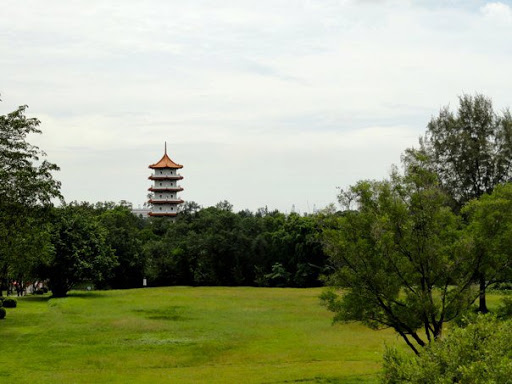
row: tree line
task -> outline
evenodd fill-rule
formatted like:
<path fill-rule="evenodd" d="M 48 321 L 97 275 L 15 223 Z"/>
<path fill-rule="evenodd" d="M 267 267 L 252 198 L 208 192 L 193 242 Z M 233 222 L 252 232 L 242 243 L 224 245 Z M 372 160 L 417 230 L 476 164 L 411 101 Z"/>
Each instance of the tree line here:
<path fill-rule="evenodd" d="M 308 287 L 321 285 L 320 276 L 325 273 L 327 258 L 321 245 L 319 224 L 314 216 L 286 215 L 277 211 L 258 210 L 255 214 L 249 211 L 233 212 L 229 203 L 222 202 L 213 207 L 203 208 L 189 201 L 175 222 L 162 218 L 144 218 L 135 216 L 126 204 L 100 203 L 95 204 L 75 202 L 48 209 L 44 214 L 35 217 L 29 212 L 21 218 L 14 211 L 9 230 L 18 234 L 17 240 L 4 245 L 7 252 L 0 259 L 2 267 L 0 276 L 4 290 L 15 281 L 21 287 L 28 282 L 47 281 L 49 288 L 55 296 L 63 296 L 71 289 L 81 284 L 88 284 L 100 289 L 142 288 L 144 278 L 150 286 L 175 285 L 201 285 L 289 287 Z M 22 233 L 17 221 L 27 223 Z"/>

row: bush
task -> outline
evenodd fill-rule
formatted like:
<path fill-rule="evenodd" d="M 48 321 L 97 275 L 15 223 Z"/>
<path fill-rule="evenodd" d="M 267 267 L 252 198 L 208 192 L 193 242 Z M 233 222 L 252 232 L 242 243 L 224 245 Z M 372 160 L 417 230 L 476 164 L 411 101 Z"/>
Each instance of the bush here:
<path fill-rule="evenodd" d="M 4 319 L 6 315 L 6 310 L 4 308 L 0 307 L 0 319 Z"/>
<path fill-rule="evenodd" d="M 17 306 L 17 302 L 16 299 L 9 298 L 5 298 L 3 301 L 3 307 L 8 308 L 15 308 Z"/>
<path fill-rule="evenodd" d="M 512 321 L 501 322 L 491 315 L 479 315 L 473 323 L 468 325 L 464 328 L 454 328 L 444 339 L 434 342 L 422 350 L 419 356 L 401 354 L 395 349 L 388 348 L 384 355 L 384 374 L 382 382 L 387 384 L 408 383 L 436 384 L 461 383 L 511 383 L 512 374 Z"/>
<path fill-rule="evenodd" d="M 501 283 L 496 283 L 491 286 L 491 290 L 502 291 L 512 291 L 512 282 L 499 282 Z"/>
<path fill-rule="evenodd" d="M 503 299 L 501 304 L 497 311 L 497 314 L 499 318 L 512 318 L 512 298 L 508 297 L 503 298 Z"/>

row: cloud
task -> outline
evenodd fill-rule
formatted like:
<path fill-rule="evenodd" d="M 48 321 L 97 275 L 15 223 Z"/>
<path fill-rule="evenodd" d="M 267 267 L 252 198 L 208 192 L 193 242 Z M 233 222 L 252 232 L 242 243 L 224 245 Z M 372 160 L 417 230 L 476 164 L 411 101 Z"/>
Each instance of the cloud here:
<path fill-rule="evenodd" d="M 282 209 L 316 202 L 318 207 L 335 199 L 335 185 L 345 186 L 360 179 L 385 177 L 391 164 L 399 162 L 401 151 L 415 143 L 429 120 L 444 104 L 456 105 L 456 95 L 480 91 L 494 98 L 497 109 L 511 104 L 509 69 L 512 65 L 512 49 L 503 28 L 509 28 L 510 7 L 504 3 L 473 1 L 374 1 L 338 0 L 289 2 L 285 0 L 169 1 L 158 0 L 105 2 L 98 0 L 64 2 L 53 0 L 5 0 L 0 17 L 0 71 L 1 114 L 19 104 L 29 104 L 29 114 L 41 118 L 43 135 L 34 139 L 62 169 L 60 177 L 66 199 L 143 201 L 148 186 L 147 165 L 159 159 L 165 139 L 176 161 L 184 164 L 184 197 L 206 205 L 228 198 L 238 208 L 266 206 Z"/>
<path fill-rule="evenodd" d="M 512 24 L 512 10 L 510 6 L 501 2 L 492 2 L 487 4 L 481 8 L 481 12 L 483 13 L 484 17 L 490 20 L 495 21 L 506 24 Z"/>

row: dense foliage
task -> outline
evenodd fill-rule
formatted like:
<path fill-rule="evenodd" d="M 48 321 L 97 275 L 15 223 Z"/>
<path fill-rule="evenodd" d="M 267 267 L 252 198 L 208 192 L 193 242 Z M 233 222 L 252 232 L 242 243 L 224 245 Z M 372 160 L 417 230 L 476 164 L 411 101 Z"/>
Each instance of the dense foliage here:
<path fill-rule="evenodd" d="M 0 293 L 15 281 L 19 282 L 17 289 L 23 289 L 23 282 L 32 278 L 41 257 L 45 257 L 52 250 L 47 225 L 48 221 L 47 215 L 51 203 L 51 199 L 60 197 L 60 183 L 52 178 L 52 172 L 59 169 L 56 165 L 47 161 L 44 152 L 26 140 L 28 135 L 42 133 L 38 128 L 40 123 L 38 119 L 25 117 L 26 106 L 22 106 L 9 114 L 0 116 Z"/>
<path fill-rule="evenodd" d="M 426 156 L 425 167 L 436 173 L 443 189 L 451 199 L 451 205 L 457 214 L 471 199 L 477 199 L 484 194 L 490 194 L 496 186 L 512 181 L 512 116 L 508 109 L 500 113 L 495 112 L 490 98 L 480 94 L 474 96 L 466 95 L 459 97 L 459 106 L 455 114 L 447 107 L 442 108 L 438 116 L 432 118 L 427 127 L 427 131 L 424 137 L 420 139 L 420 149 L 408 149 L 404 158 L 406 162 L 413 162 L 417 159 L 419 154 Z M 479 307 L 481 312 L 488 312 L 485 297 L 486 288 L 490 279 L 484 266 L 474 278 L 479 284 L 480 294 Z"/>
<path fill-rule="evenodd" d="M 384 356 L 384 376 L 382 382 L 388 384 L 409 383 L 430 384 L 469 383 L 512 383 L 512 321 L 500 322 L 493 317 L 480 315 L 475 322 L 470 324 L 465 327 L 453 329 L 445 338 L 425 348 L 419 356 L 413 356 L 400 353 L 395 349 L 388 348 Z"/>
<path fill-rule="evenodd" d="M 392 327 L 414 351 L 441 336 L 444 324 L 460 315 L 476 299 L 471 284 L 474 271 L 471 253 L 465 252 L 466 245 L 462 238 L 460 221 L 446 205 L 446 197 L 438 186 L 435 174 L 423 169 L 412 166 L 406 170 L 405 176 L 394 174 L 390 181 L 374 182 L 361 182 L 349 189 L 359 210 L 346 212 L 325 230 L 326 248 L 336 269 L 330 280 L 333 285 L 349 289 L 339 297 L 333 290 L 322 296 L 330 309 L 337 313 L 335 320 L 347 321 L 358 320 L 373 328 Z"/>
<path fill-rule="evenodd" d="M 263 209 L 254 214 L 248 211 L 232 212 L 228 204 L 224 202 L 214 207 L 210 207 L 183 214 L 175 223 L 160 219 L 152 219 L 142 233 L 147 240 L 143 246 L 150 284 L 163 285 L 235 285 L 288 286 L 303 287 L 320 285 L 319 277 L 326 267 L 326 259 L 319 238 L 320 228 L 315 216 L 286 215 L 277 211 L 269 212 Z"/>
<path fill-rule="evenodd" d="M 512 116 L 509 110 L 499 113 L 495 112 L 490 98 L 480 94 L 473 96 L 464 94 L 459 99 L 459 106 L 455 114 L 448 106 L 441 109 L 439 115 L 431 119 L 427 126 L 427 132 L 420 142 L 419 150 L 409 149 L 406 153 L 406 158 L 412 153 L 419 151 L 427 155 L 429 160 L 428 167 L 437 174 L 443 188 L 451 198 L 456 211 L 460 210 L 466 203 L 486 193 L 491 193 L 496 185 L 512 181 Z"/>
<path fill-rule="evenodd" d="M 506 282 L 512 280 L 512 183 L 496 186 L 492 193 L 483 195 L 478 199 L 473 200 L 463 207 L 462 212 L 467 219 L 468 224 L 465 230 L 467 239 L 471 239 L 473 245 L 472 250 L 475 269 L 475 274 L 479 279 L 479 310 L 484 313 L 488 312 L 486 301 L 486 288 L 492 284 Z"/>
<path fill-rule="evenodd" d="M 55 296 L 62 297 L 79 282 L 86 280 L 102 283 L 111 272 L 116 263 L 116 259 L 113 250 L 106 244 L 106 232 L 95 219 L 84 210 L 74 206 L 66 206 L 54 211 L 51 229 L 51 238 L 53 249 L 51 256 L 44 260 L 40 268 L 40 277 L 49 279 L 49 287 Z"/>
<path fill-rule="evenodd" d="M 335 287 L 344 289 L 341 295 L 336 289 L 325 293 L 323 299 L 339 321 L 361 321 L 372 328 L 391 327 L 399 334 L 416 354 L 421 354 L 424 347 L 441 338 L 445 322 L 459 318 L 479 297 L 479 312 L 488 312 L 485 298 L 487 287 L 493 283 L 510 281 L 512 262 L 512 184 L 507 184 L 512 178 L 512 118 L 508 110 L 499 116 L 493 110 L 491 100 L 481 95 L 471 96 L 464 95 L 460 99 L 460 105 L 456 115 L 444 107 L 438 116 L 430 121 L 426 135 L 420 141 L 420 149 L 408 149 L 403 159 L 404 169 L 403 177 L 395 170 L 388 181 L 362 181 L 340 193 L 339 200 L 346 209 L 341 215 L 325 221 L 324 242 L 336 272 L 331 275 L 330 283 Z M 510 306 L 506 306 L 502 314 L 511 314 Z"/>

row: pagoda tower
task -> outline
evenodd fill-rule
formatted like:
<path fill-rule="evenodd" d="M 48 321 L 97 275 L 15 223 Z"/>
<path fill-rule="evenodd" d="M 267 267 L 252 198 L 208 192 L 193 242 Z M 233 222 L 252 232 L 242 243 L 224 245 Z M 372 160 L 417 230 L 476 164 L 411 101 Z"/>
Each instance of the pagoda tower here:
<path fill-rule="evenodd" d="M 178 205 L 185 202 L 177 197 L 179 192 L 184 190 L 178 185 L 178 181 L 184 179 L 181 175 L 177 173 L 177 170 L 183 168 L 183 166 L 172 161 L 167 154 L 167 147 L 165 143 L 165 151 L 163 157 L 156 163 L 149 166 L 155 172 L 148 178 L 153 181 L 153 186 L 147 189 L 152 192 L 152 196 L 149 202 L 151 206 L 150 216 L 165 217 L 170 217 L 175 218 L 178 213 Z"/>

